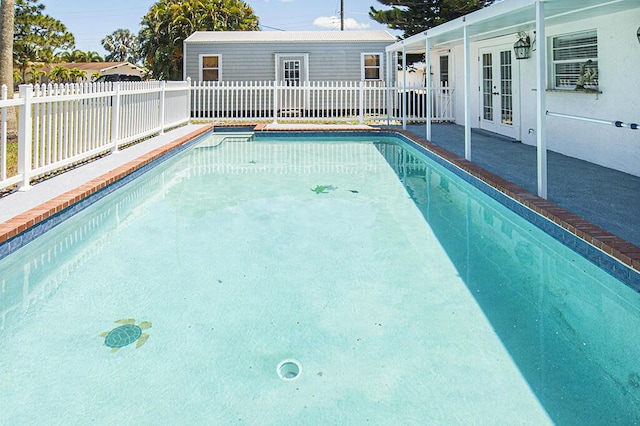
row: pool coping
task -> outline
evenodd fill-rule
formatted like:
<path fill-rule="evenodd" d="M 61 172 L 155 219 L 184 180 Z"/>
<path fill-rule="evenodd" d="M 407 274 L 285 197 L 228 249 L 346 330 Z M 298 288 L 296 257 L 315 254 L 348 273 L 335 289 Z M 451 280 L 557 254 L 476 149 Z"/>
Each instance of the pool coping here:
<path fill-rule="evenodd" d="M 208 125 L 182 136 L 77 187 L 13 217 L 0 224 L 0 248 L 30 230 L 100 191 L 140 170 L 215 128 L 225 129 L 236 128 L 252 128 L 256 135 L 304 133 L 308 135 L 316 132 L 345 133 L 354 135 L 375 133 L 393 136 L 398 135 L 422 148 L 428 153 L 453 167 L 461 170 L 509 199 L 540 216 L 572 236 L 618 261 L 630 269 L 631 277 L 616 269 L 615 265 L 608 265 L 605 259 L 594 260 L 592 256 L 585 256 L 595 263 L 604 268 L 640 293 L 640 247 L 633 244 L 565 209 L 528 191 L 521 187 L 409 131 L 395 128 L 359 126 L 351 128 L 347 125 L 325 126 L 285 125 L 271 126 L 263 124 L 244 124 L 242 125 Z M 556 231 L 552 236 L 581 254 L 589 253 L 590 248 L 585 246 L 577 247 L 576 241 L 568 241 Z M 0 252 L 10 252 L 14 250 L 10 247 Z M 497 194 L 489 194 L 495 199 Z M 497 200 L 504 204 L 506 200 Z"/>
<path fill-rule="evenodd" d="M 4 244 L 75 205 L 85 200 L 98 192 L 123 179 L 153 162 L 211 130 L 214 126 L 204 126 L 157 148 L 151 150 L 134 159 L 82 184 L 75 188 L 52 198 L 5 221 L 0 224 L 0 247 Z M 13 252 L 16 248 L 11 248 L 4 250 L 0 250 L 0 255 L 4 252 Z"/>

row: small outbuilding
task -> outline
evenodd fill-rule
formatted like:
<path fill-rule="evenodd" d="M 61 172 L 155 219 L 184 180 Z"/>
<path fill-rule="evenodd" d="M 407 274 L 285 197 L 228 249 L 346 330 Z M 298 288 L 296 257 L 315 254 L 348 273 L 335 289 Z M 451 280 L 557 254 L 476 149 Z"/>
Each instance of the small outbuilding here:
<path fill-rule="evenodd" d="M 385 30 L 355 31 L 203 31 L 195 32 L 184 41 L 183 75 L 185 79 L 190 77 L 192 81 L 280 81 L 290 85 L 300 85 L 310 81 L 385 81 L 388 72 L 384 60 L 386 47 L 396 41 L 395 37 Z"/>

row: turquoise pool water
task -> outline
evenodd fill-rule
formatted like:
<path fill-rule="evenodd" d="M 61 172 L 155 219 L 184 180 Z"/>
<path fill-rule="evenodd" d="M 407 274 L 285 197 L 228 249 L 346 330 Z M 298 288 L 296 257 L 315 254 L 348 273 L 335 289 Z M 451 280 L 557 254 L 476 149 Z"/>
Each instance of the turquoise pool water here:
<path fill-rule="evenodd" d="M 395 139 L 378 137 L 348 138 L 306 140 L 267 138 L 246 142 L 230 139 L 218 145 L 208 138 L 113 193 L 0 262 L 0 423 L 5 424 L 404 424 L 636 424 L 640 422 L 640 299 L 637 293 L 459 179 Z M 152 323 L 142 347 L 132 343 L 113 352 L 100 334 L 121 326 L 121 319 Z M 276 371 L 281 362 L 293 359 L 299 363 L 299 372 Z"/>

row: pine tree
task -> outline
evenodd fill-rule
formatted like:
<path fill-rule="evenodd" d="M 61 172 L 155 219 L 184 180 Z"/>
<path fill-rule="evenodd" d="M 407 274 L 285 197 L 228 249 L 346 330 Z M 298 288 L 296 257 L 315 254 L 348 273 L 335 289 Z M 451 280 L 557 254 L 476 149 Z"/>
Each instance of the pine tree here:
<path fill-rule="evenodd" d="M 382 5 L 391 6 L 392 9 L 378 10 L 371 6 L 369 14 L 371 18 L 386 25 L 390 28 L 404 31 L 405 38 L 459 17 L 492 4 L 495 0 L 378 0 Z"/>

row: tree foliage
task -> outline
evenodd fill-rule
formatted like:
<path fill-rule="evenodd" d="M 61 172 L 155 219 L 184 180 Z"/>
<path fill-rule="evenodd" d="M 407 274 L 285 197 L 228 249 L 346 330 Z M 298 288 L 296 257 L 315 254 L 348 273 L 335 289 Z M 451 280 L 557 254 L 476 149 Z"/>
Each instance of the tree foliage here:
<path fill-rule="evenodd" d="M 73 35 L 68 32 L 64 24 L 52 17 L 43 13 L 46 7 L 37 0 L 15 0 L 15 17 L 13 55 L 14 61 L 24 78 L 24 73 L 31 63 L 37 62 L 50 63 L 55 59 L 57 51 L 73 48 L 75 41 Z"/>
<path fill-rule="evenodd" d="M 252 8 L 245 2 L 240 0 L 160 0 L 152 6 L 141 22 L 142 28 L 139 35 L 142 55 L 145 59 L 147 67 L 151 70 L 154 77 L 158 79 L 180 79 L 182 72 L 183 41 L 195 31 L 245 31 L 258 30 L 258 19 L 253 12 Z"/>
<path fill-rule="evenodd" d="M 404 31 L 405 38 L 459 17 L 492 4 L 495 0 L 378 0 L 382 5 L 391 6 L 391 9 L 381 10 L 371 7 L 369 14 L 371 18 L 391 28 Z"/>
<path fill-rule="evenodd" d="M 118 29 L 111 34 L 105 37 L 101 42 L 103 47 L 108 53 L 105 59 L 108 61 L 117 61 L 119 62 L 126 61 L 134 64 L 139 62 L 141 58 L 140 53 L 140 45 L 138 37 L 129 30 L 127 29 Z"/>
<path fill-rule="evenodd" d="M 0 86 L 6 85 L 10 92 L 9 95 L 13 94 L 13 38 L 14 16 L 14 5 L 13 0 L 8 1 L 2 0 L 0 4 Z"/>
<path fill-rule="evenodd" d="M 14 83 L 20 80 L 19 75 L 17 76 L 13 69 L 13 40 L 14 16 L 14 0 L 1 0 L 0 5 L 0 87 L 4 85 L 7 87 L 7 97 L 12 99 Z M 17 121 L 15 109 L 7 108 L 7 136 L 12 140 L 17 137 Z"/>
<path fill-rule="evenodd" d="M 76 62 L 102 62 L 103 58 L 97 52 L 93 51 L 84 51 L 76 49 L 75 50 L 62 52 L 57 56 L 57 60 L 63 62 L 71 63 Z"/>

